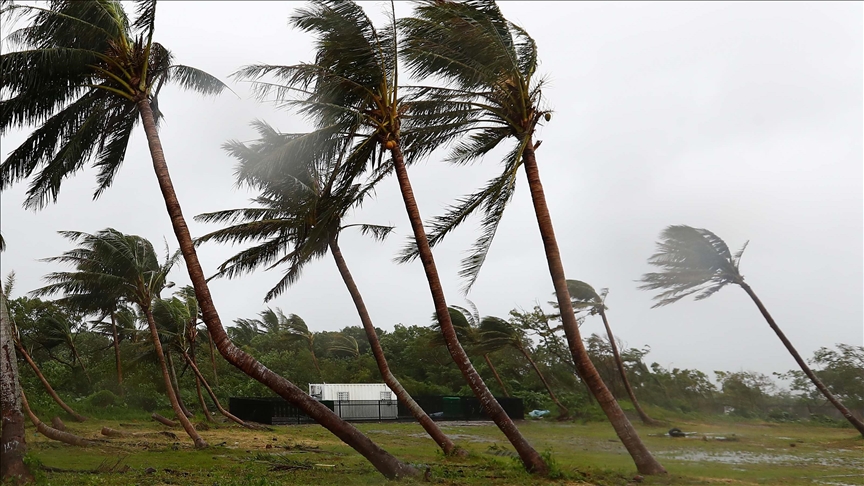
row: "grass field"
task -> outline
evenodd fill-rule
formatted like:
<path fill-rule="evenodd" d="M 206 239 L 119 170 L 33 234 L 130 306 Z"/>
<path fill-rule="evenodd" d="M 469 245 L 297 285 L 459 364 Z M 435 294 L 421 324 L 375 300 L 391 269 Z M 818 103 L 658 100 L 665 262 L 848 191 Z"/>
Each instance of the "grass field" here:
<path fill-rule="evenodd" d="M 356 426 L 389 452 L 429 473 L 430 481 L 437 484 L 594 484 L 613 485 L 636 484 L 663 485 L 700 484 L 864 485 L 864 442 L 853 429 L 821 427 L 808 425 L 726 421 L 724 417 L 708 423 L 683 419 L 671 420 L 669 425 L 656 428 L 637 426 L 648 446 L 671 473 L 663 477 L 637 478 L 634 465 L 608 423 L 559 423 L 551 421 L 524 421 L 518 425 L 536 448 L 551 457 L 558 478 L 542 481 L 523 472 L 509 444 L 491 423 L 441 422 L 444 431 L 470 453 L 467 457 L 445 458 L 416 423 L 363 423 Z M 177 438 L 152 433 L 170 429 L 143 418 L 123 421 L 91 420 L 84 423 L 67 422 L 68 431 L 90 438 L 99 438 L 102 426 L 142 435 L 105 441 L 94 447 L 78 448 L 47 440 L 31 427 L 27 430 L 28 458 L 40 484 L 59 485 L 209 485 L 213 486 L 305 484 L 344 485 L 389 483 L 358 455 L 318 425 L 279 426 L 270 431 L 253 431 L 226 424 L 212 426 L 201 433 L 211 446 L 204 450 L 194 450 L 181 428 L 170 430 Z M 696 434 L 683 438 L 672 438 L 664 435 L 671 425 Z M 404 483 L 425 483 L 422 477 Z"/>

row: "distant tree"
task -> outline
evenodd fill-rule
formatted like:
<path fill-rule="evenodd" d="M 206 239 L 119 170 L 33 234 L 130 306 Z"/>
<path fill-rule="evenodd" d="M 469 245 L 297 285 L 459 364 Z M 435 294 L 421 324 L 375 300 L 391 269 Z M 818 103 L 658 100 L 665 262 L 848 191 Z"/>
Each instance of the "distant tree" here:
<path fill-rule="evenodd" d="M 864 346 L 860 346 L 838 343 L 835 350 L 823 347 L 815 351 L 813 357 L 808 361 L 812 365 L 819 368 L 813 371 L 825 385 L 836 396 L 849 406 L 859 410 L 864 409 Z M 802 399 L 809 404 L 814 404 L 822 401 L 823 396 L 819 389 L 814 386 L 805 373 L 799 370 L 791 370 L 786 373 L 774 373 L 784 379 L 791 379 L 790 390 L 799 393 Z"/>
<path fill-rule="evenodd" d="M 660 267 L 662 272 L 643 274 L 641 290 L 663 290 L 653 298 L 658 301 L 653 308 L 671 304 L 687 296 L 696 294 L 696 301 L 708 298 L 728 284 L 737 284 L 748 294 L 772 329 L 801 368 L 804 373 L 818 389 L 863 436 L 864 423 L 852 414 L 850 410 L 832 393 L 810 368 L 783 333 L 761 301 L 739 272 L 740 260 L 748 243 L 733 255 L 724 241 L 710 231 L 683 225 L 668 226 L 661 234 L 661 241 L 657 243 L 657 252 L 648 259 L 649 264 Z"/>

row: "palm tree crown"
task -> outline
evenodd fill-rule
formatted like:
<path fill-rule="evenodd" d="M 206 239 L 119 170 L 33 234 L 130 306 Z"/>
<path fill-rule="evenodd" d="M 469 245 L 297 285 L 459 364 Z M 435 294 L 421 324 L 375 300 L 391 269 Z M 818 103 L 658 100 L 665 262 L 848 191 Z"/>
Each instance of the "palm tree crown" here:
<path fill-rule="evenodd" d="M 33 175 L 25 203 L 27 208 L 40 208 L 57 199 L 62 180 L 81 170 L 90 159 L 98 172 L 95 198 L 110 186 L 124 159 L 131 133 L 139 118 L 137 102 L 145 98 L 153 105 L 156 121 L 161 117 L 157 107 L 159 90 L 168 82 L 204 94 L 218 94 L 226 87 L 220 80 L 198 69 L 174 63 L 172 54 L 162 45 L 153 41 L 156 0 L 137 0 L 137 16 L 133 23 L 118 0 L 51 0 L 45 7 L 7 4 L 0 11 L 0 17 L 11 24 L 23 18 L 27 19 L 26 26 L 13 31 L 5 40 L 20 50 L 0 54 L 0 91 L 0 136 L 11 129 L 34 125 L 40 126 L 0 164 L 0 190 Z"/>
<path fill-rule="evenodd" d="M 657 242 L 657 252 L 648 259 L 649 264 L 660 267 L 662 272 L 644 274 L 641 281 L 645 283 L 638 288 L 645 290 L 665 290 L 653 298 L 658 301 L 652 308 L 668 305 L 695 293 L 695 300 L 701 300 L 709 297 L 730 283 L 742 284 L 744 280 L 739 271 L 739 264 L 747 243 L 733 255 L 724 241 L 713 233 L 705 229 L 698 229 L 684 225 L 674 225 L 666 228 L 661 234 L 661 241 Z"/>

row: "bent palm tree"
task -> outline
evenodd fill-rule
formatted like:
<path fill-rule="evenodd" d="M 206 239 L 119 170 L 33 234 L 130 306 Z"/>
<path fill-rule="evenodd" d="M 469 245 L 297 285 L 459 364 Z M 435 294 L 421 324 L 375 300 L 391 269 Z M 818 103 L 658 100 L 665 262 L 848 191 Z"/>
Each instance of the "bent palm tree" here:
<path fill-rule="evenodd" d="M 93 234 L 63 230 L 60 234 L 79 246 L 59 256 L 48 258 L 43 261 L 75 264 L 75 272 L 54 272 L 43 277 L 50 284 L 30 293 L 39 296 L 62 293 L 68 296 L 94 291 L 98 294 L 106 288 L 113 288 L 123 299 L 135 304 L 146 317 L 152 341 L 161 370 L 168 398 L 179 421 L 197 448 L 206 448 L 207 444 L 187 418 L 174 391 L 153 312 L 154 303 L 165 284 L 167 275 L 179 258 L 179 254 L 167 255 L 164 261 L 160 262 L 150 242 L 142 237 L 123 234 L 111 227 Z"/>
<path fill-rule="evenodd" d="M 775 322 L 773 318 L 739 271 L 740 261 L 747 243 L 733 255 L 724 241 L 712 232 L 683 225 L 674 225 L 666 228 L 661 234 L 661 241 L 657 242 L 657 252 L 649 258 L 648 263 L 661 268 L 661 272 L 644 274 L 641 279 L 644 284 L 638 288 L 645 290 L 663 290 L 653 298 L 658 301 L 652 308 L 668 305 L 695 293 L 695 300 L 706 299 L 728 284 L 737 284 L 748 294 L 767 322 L 806 375 L 820 391 L 860 433 L 864 436 L 864 422 L 856 418 L 847 407 L 835 397 L 810 368 Z"/>
<path fill-rule="evenodd" d="M 606 315 L 606 308 L 605 303 L 606 289 L 601 289 L 602 295 L 597 293 L 591 285 L 578 280 L 567 279 L 567 285 L 574 310 L 585 310 L 591 315 L 600 315 L 603 321 L 606 330 L 610 345 L 622 382 L 629 397 L 642 422 L 648 425 L 660 425 L 653 419 L 643 410 L 636 397 L 626 373 L 622 359 Z"/>
<path fill-rule="evenodd" d="M 11 478 L 13 482 L 29 483 L 33 481 L 32 475 L 23 460 L 26 452 L 26 438 L 22 408 L 19 377 L 15 349 L 12 344 L 14 335 L 12 331 L 11 320 L 7 311 L 6 300 L 6 291 L 0 287 L 0 417 L 2 417 L 2 430 L 0 430 L 0 480 L 5 481 Z"/>
<path fill-rule="evenodd" d="M 421 78 L 434 77 L 445 80 L 447 87 L 424 87 L 415 93 L 419 98 L 407 129 L 411 131 L 416 123 L 423 127 L 422 136 L 442 144 L 460 138 L 467 130 L 474 133 L 455 144 L 448 158 L 451 163 L 464 164 L 477 160 L 509 138 L 516 142 L 503 161 L 504 171 L 480 190 L 459 200 L 445 215 L 433 219 L 429 241 L 434 245 L 476 211 L 483 214 L 481 235 L 463 263 L 462 276 L 467 278 L 466 291 L 473 285 L 484 262 L 506 207 L 513 196 L 518 168 L 524 167 L 553 285 L 562 314 L 562 322 L 570 350 L 580 375 L 593 393 L 641 473 L 657 474 L 666 472 L 648 450 L 601 378 L 586 352 L 568 294 L 564 269 L 538 168 L 535 151 L 541 143 L 533 138 L 541 121 L 551 120 L 551 113 L 543 106 L 542 91 L 544 81 L 537 74 L 538 58 L 536 44 L 524 29 L 508 21 L 493 0 L 473 0 L 462 2 L 429 1 L 421 4 L 414 10 L 414 17 L 402 19 L 403 51 L 414 74 Z M 419 254 L 419 249 L 409 248 L 402 260 L 410 260 Z"/>
<path fill-rule="evenodd" d="M 348 180 L 353 180 L 369 166 L 373 166 L 389 153 L 397 179 L 433 299 L 437 316 L 451 356 L 485 411 L 513 445 L 527 470 L 542 475 L 548 474 L 548 468 L 540 455 L 522 435 L 489 391 L 460 344 L 451 322 L 444 294 L 407 171 L 402 141 L 412 147 L 414 156 L 427 154 L 437 147 L 438 140 L 425 139 L 418 129 L 412 143 L 409 139 L 413 136 L 401 130 L 403 115 L 410 108 L 403 101 L 399 90 L 395 14 L 391 11 L 391 24 L 383 29 L 377 29 L 359 6 L 348 0 L 316 0 L 310 8 L 299 11 L 292 19 L 293 25 L 316 36 L 315 63 L 290 66 L 256 65 L 246 67 L 237 73 L 239 77 L 257 81 L 253 86 L 262 100 L 273 94 L 276 99 L 299 108 L 300 112 L 312 119 L 319 134 L 332 129 L 332 136 L 351 148 L 343 172 Z M 271 75 L 285 84 L 262 82 L 261 77 Z M 285 100 L 286 95 L 297 96 L 301 99 Z"/>
<path fill-rule="evenodd" d="M 255 201 L 261 208 L 230 210 L 196 216 L 198 221 L 236 223 L 202 237 L 198 241 L 240 242 L 254 240 L 263 242 L 232 257 L 219 268 L 222 275 L 234 276 L 266 265 L 268 269 L 283 263 L 287 266 L 284 276 L 268 293 L 265 300 L 275 297 L 297 279 L 306 263 L 329 252 L 333 257 L 355 305 L 380 373 L 388 386 L 447 455 L 455 451 L 455 446 L 407 392 L 391 371 L 361 294 L 349 270 L 338 242 L 341 230 L 354 226 L 365 233 L 382 240 L 393 227 L 372 225 L 345 225 L 343 219 L 349 210 L 360 205 L 369 194 L 372 185 L 340 184 L 342 158 L 316 161 L 301 168 L 289 157 L 305 137 L 279 134 L 260 121 L 257 126 L 262 139 L 251 147 L 235 142 L 228 144 L 229 151 L 242 162 L 238 171 L 242 179 L 264 191 Z M 289 335 L 306 341 L 319 377 L 321 372 L 314 349 L 314 335 L 298 315 L 287 316 L 269 309 L 261 313 L 261 325 L 266 328 L 269 321 Z M 265 169 L 279 163 L 277 178 L 273 170 Z M 266 178 L 261 176 L 262 171 L 268 173 Z"/>
<path fill-rule="evenodd" d="M 157 180 L 210 336 L 222 356 L 230 363 L 295 405 L 360 453 L 389 479 L 417 473 L 414 469 L 400 462 L 322 404 L 315 401 L 294 384 L 269 370 L 230 341 L 215 307 L 168 169 L 157 128 L 161 114 L 157 105 L 158 93 L 164 84 L 173 82 L 183 88 L 206 94 L 218 94 L 226 87 L 222 82 L 202 71 L 173 63 L 169 51 L 153 40 L 156 0 L 138 0 L 138 16 L 132 23 L 118 0 L 52 0 L 47 8 L 3 3 L 2 16 L 30 15 L 27 26 L 12 33 L 9 38 L 23 49 L 0 55 L 1 91 L 0 136 L 9 129 L 34 124 L 42 125 L 0 165 L 0 190 L 31 175 L 42 166 L 31 185 L 24 205 L 38 208 L 57 198 L 62 180 L 80 169 L 88 161 L 95 158 L 98 185 L 95 196 L 101 194 L 111 183 L 123 160 L 131 133 L 139 117 L 144 128 Z"/>

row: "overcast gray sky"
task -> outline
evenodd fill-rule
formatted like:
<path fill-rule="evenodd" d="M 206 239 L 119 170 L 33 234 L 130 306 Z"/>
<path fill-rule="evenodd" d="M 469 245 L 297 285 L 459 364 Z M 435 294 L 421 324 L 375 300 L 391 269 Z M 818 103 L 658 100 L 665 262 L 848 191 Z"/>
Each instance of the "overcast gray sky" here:
<path fill-rule="evenodd" d="M 537 156 L 567 275 L 609 289 L 609 317 L 615 333 L 632 347 L 652 346 L 647 359 L 668 367 L 726 370 L 785 371 L 796 365 L 743 291 L 732 285 L 704 302 L 685 301 L 652 311 L 651 294 L 636 289 L 660 230 L 673 223 L 710 229 L 735 248 L 750 240 L 740 269 L 802 355 L 809 357 L 819 346 L 864 342 L 862 167 L 864 25 L 861 2 L 676 3 L 510 2 L 499 4 L 507 17 L 523 26 L 537 40 L 542 70 L 551 81 L 544 93 L 556 114 L 538 136 L 543 142 Z M 71 248 L 57 230 L 97 231 L 108 226 L 177 248 L 152 169 L 142 129 L 138 129 L 114 186 L 94 203 L 95 172 L 86 169 L 64 184 L 58 203 L 36 213 L 21 209 L 26 182 L 1 194 L 0 229 L 8 245 L 1 262 L 3 275 L 16 270 L 18 295 L 42 285 L 41 275 L 64 268 L 36 261 Z M 194 214 L 246 205 L 251 193 L 233 187 L 233 161 L 219 148 L 224 141 L 254 139 L 249 122 L 258 117 L 287 132 L 306 128 L 296 116 L 253 101 L 245 85 L 231 83 L 240 98 L 227 94 L 208 100 L 173 89 L 164 89 L 159 106 L 167 115 L 160 132 L 173 179 L 194 237 L 217 228 L 192 221 Z M 164 2 L 158 6 L 156 40 L 173 50 L 177 62 L 196 66 L 225 79 L 240 66 L 255 63 L 288 64 L 312 60 L 311 37 L 286 26 L 296 2 Z M 341 246 L 377 326 L 389 330 L 397 323 L 427 325 L 433 309 L 420 262 L 398 266 L 391 260 L 411 232 L 394 178 L 381 184 L 377 198 L 351 217 L 356 221 L 397 225 L 396 235 L 383 245 L 350 233 L 343 236 Z M 483 315 L 505 316 L 509 310 L 551 300 L 552 287 L 525 181 L 521 179 L 486 263 L 470 295 Z M 308 265 L 299 283 L 269 304 L 302 316 L 313 330 L 335 330 L 360 323 L 331 258 Z M 468 168 L 446 166 L 437 154 L 409 170 L 424 220 L 436 215 L 456 197 L 476 189 L 500 168 L 494 156 Z M 263 295 L 282 275 L 278 270 L 210 284 L 223 323 L 264 310 Z M 477 234 L 477 219 L 470 221 L 434 251 L 450 304 L 464 305 L 458 263 Z M 240 248 L 206 245 L 198 252 L 207 275 Z M 23 131 L 1 138 L 3 158 L 24 139 Z M 383 20 L 384 2 L 365 2 L 371 16 Z M 592 318 L 582 326 L 583 335 L 602 331 L 602 323 Z M 172 274 L 178 284 L 189 283 L 183 267 Z M 396 14 L 408 15 L 411 5 L 399 2 Z"/>

